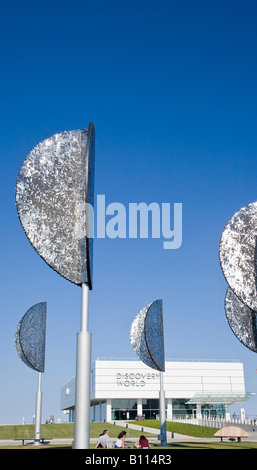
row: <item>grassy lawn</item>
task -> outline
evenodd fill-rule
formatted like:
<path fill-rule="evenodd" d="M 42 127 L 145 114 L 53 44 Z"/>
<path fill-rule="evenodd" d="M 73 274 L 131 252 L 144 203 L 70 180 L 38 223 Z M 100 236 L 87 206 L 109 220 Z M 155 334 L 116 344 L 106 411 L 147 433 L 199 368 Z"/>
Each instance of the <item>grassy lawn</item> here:
<path fill-rule="evenodd" d="M 167 447 L 161 447 L 159 444 L 151 443 L 150 447 L 152 451 L 157 450 L 164 449 L 172 452 L 178 450 L 198 450 L 202 449 L 217 450 L 248 450 L 257 449 L 257 442 L 250 442 L 244 441 L 240 442 L 234 441 L 235 442 L 225 441 L 222 442 L 218 441 L 216 442 L 191 442 L 175 443 L 169 442 Z M 26 445 L 24 446 L 6 446 L 4 447 L 0 446 L 0 450 L 5 449 L 36 450 L 57 449 L 64 450 L 72 450 L 72 445 L 55 445 L 33 446 Z M 108 453 L 108 450 L 96 449 L 96 452 L 102 453 L 103 451 Z M 90 444 L 90 449 L 95 449 L 95 444 Z M 132 443 L 131 448 L 136 451 Z"/>
<path fill-rule="evenodd" d="M 174 422 L 170 422 L 166 421 L 166 427 L 167 431 L 181 434 L 194 437 L 209 438 L 213 437 L 215 433 L 219 428 L 215 428 L 204 426 Z M 143 427 L 150 427 L 155 428 L 159 430 L 160 428 L 160 424 L 159 420 L 145 420 L 143 421 L 130 421 L 134 424 L 138 424 Z"/>
<path fill-rule="evenodd" d="M 64 439 L 67 438 L 73 439 L 74 435 L 74 423 L 62 423 L 58 424 L 41 424 L 41 437 L 48 438 Z M 140 436 L 140 430 L 127 429 L 121 426 L 112 424 L 99 422 L 100 423 L 90 423 L 90 438 L 97 438 L 104 429 L 108 429 L 110 438 L 117 438 L 118 434 L 123 430 L 126 430 L 128 439 L 130 437 L 134 437 L 136 438 Z M 0 440 L 20 438 L 34 438 L 34 424 L 26 424 L 24 425 L 12 425 L 0 426 Z M 154 434 L 144 433 L 149 436 L 153 436 Z M 156 430 L 156 434 L 158 434 L 158 430 Z"/>
<path fill-rule="evenodd" d="M 219 449 L 224 449 L 229 450 L 236 449 L 257 449 L 257 442 L 253 442 L 243 441 L 239 442 L 235 441 L 226 441 L 220 442 L 218 439 L 217 442 L 201 442 L 175 443 L 169 442 L 170 448 L 172 450 L 179 449 L 183 450 L 188 449 L 214 449 L 212 450 Z M 157 448 L 156 443 L 150 446 L 152 449 Z M 157 447 L 160 448 L 162 447 Z"/>
<path fill-rule="evenodd" d="M 35 426 L 32 424 L 26 424 L 24 425 L 12 425 L 0 426 L 0 439 L 3 440 L 7 439 L 26 438 L 34 438 L 34 432 Z M 73 436 L 74 428 L 74 423 L 66 423 L 64 424 L 53 425 L 47 424 L 49 425 L 43 424 L 41 426 L 41 437 L 52 438 L 70 438 Z"/>
<path fill-rule="evenodd" d="M 104 429 L 108 429 L 111 440 L 116 438 L 121 430 L 126 430 L 127 434 L 127 441 L 130 438 L 138 438 L 142 434 L 141 427 L 149 427 L 156 428 L 156 434 L 148 433 L 143 430 L 143 435 L 155 437 L 159 432 L 159 421 L 155 420 L 146 420 L 141 422 L 136 421 L 132 423 L 140 426 L 140 430 L 133 430 L 133 429 L 107 423 L 90 423 L 90 434 L 91 438 L 97 438 Z M 222 449 L 257 449 L 257 442 L 251 442 L 245 439 L 241 442 L 225 440 L 222 442 L 218 439 L 214 442 L 175 442 L 171 439 L 165 449 Z M 167 431 L 169 431 L 194 437 L 211 438 L 217 429 L 206 427 L 181 423 L 167 422 Z M 41 424 L 41 437 L 61 439 L 66 438 L 73 439 L 74 435 L 74 423 L 62 423 L 58 424 Z M 0 440 L 20 438 L 34 438 L 34 425 L 29 424 L 23 425 L 0 425 Z M 69 443 L 68 445 L 47 445 L 35 447 L 36 446 L 10 446 L 6 447 L 0 446 L 0 449 L 8 448 L 12 449 L 73 449 Z M 157 440 L 156 443 L 151 443 L 151 449 L 161 449 L 160 443 Z M 91 443 L 89 448 L 94 449 L 95 444 Z M 131 449 L 135 445 L 132 442 Z"/>

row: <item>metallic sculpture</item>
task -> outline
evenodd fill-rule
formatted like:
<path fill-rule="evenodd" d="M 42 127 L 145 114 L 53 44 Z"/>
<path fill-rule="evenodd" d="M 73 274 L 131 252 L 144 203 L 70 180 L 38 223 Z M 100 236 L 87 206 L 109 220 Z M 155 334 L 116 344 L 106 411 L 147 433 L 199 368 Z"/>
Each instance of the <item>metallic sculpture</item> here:
<path fill-rule="evenodd" d="M 45 348 L 46 326 L 46 303 L 42 302 L 35 305 L 29 309 L 20 321 L 17 327 L 15 335 L 15 344 L 17 352 L 21 360 L 29 367 L 39 372 L 44 372 L 45 362 Z"/>
<path fill-rule="evenodd" d="M 21 224 L 32 245 L 45 262 L 61 275 L 70 281 L 79 285 L 86 283 L 92 290 L 93 258 L 93 240 L 87 208 L 87 203 L 93 207 L 94 201 L 94 163 L 95 155 L 94 148 L 95 138 L 94 125 L 90 123 L 88 129 L 72 131 L 68 131 L 53 135 L 37 145 L 29 154 L 22 165 L 17 179 L 16 190 L 16 205 Z"/>
<path fill-rule="evenodd" d="M 219 253 L 221 266 L 224 275 L 230 287 L 239 299 L 252 310 L 257 311 L 257 293 L 256 284 L 257 280 L 256 263 L 256 248 L 257 226 L 257 202 L 248 205 L 240 209 L 230 220 L 227 224 L 222 234 L 220 242 Z"/>
<path fill-rule="evenodd" d="M 230 327 L 233 332 L 242 344 L 254 352 L 257 352 L 257 339 L 256 312 L 250 309 L 239 300 L 230 288 L 228 288 L 225 299 L 225 310 L 227 319 Z"/>
<path fill-rule="evenodd" d="M 95 132 L 94 124 L 90 122 L 88 128 L 83 130 L 67 131 L 53 135 L 37 145 L 26 158 L 21 168 L 17 179 L 16 190 L 16 205 L 20 221 L 26 235 L 34 248 L 47 264 L 63 277 L 82 288 L 81 330 L 77 337 L 76 390 L 76 415 L 74 431 L 74 448 L 89 448 L 90 430 L 90 380 L 91 358 L 91 335 L 88 331 L 88 304 L 89 290 L 92 290 L 93 266 L 93 216 L 92 212 L 94 201 Z"/>
<path fill-rule="evenodd" d="M 141 310 L 132 323 L 130 335 L 131 344 L 134 350 L 139 357 L 145 364 L 154 369 L 161 371 L 165 371 L 164 354 L 163 321 L 162 300 L 156 300 Z"/>
<path fill-rule="evenodd" d="M 160 411 L 160 435 L 158 436 L 161 441 L 162 446 L 167 446 L 166 427 L 166 415 L 165 394 L 163 384 L 163 373 L 165 370 L 164 347 L 163 322 L 163 315 L 162 300 L 156 300 L 141 310 L 134 320 L 131 326 L 130 337 L 131 344 L 135 352 L 142 361 L 148 366 L 159 371 L 160 373 L 160 391 L 159 395 Z"/>
<path fill-rule="evenodd" d="M 36 398 L 35 426 L 34 441 L 36 445 L 40 444 L 41 426 L 42 398 L 42 392 L 41 388 L 42 378 L 42 372 L 44 372 L 45 364 L 45 350 L 46 328 L 46 309 L 47 305 L 46 302 L 41 302 L 30 308 L 22 318 L 18 324 L 15 335 L 15 344 L 17 352 L 22 361 L 29 367 L 38 372 L 38 388 Z"/>
<path fill-rule="evenodd" d="M 242 344 L 251 350 L 257 353 L 257 331 L 256 327 L 257 295 L 257 262 L 256 258 L 257 222 L 257 202 L 248 205 L 237 211 L 227 224 L 222 234 L 219 249 L 219 254 L 222 271 L 229 285 L 225 299 L 225 309 L 227 320 L 232 331 Z"/>

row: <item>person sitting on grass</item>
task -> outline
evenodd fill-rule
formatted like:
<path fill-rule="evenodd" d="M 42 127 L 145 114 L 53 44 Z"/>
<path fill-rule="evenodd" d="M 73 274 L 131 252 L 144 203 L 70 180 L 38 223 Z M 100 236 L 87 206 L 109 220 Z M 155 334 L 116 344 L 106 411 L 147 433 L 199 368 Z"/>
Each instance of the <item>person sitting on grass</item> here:
<path fill-rule="evenodd" d="M 109 436 L 109 432 L 106 428 L 106 430 L 104 430 L 102 434 L 99 435 L 99 438 L 96 445 L 96 448 L 107 448 L 111 447 L 109 445 L 110 441 Z"/>
<path fill-rule="evenodd" d="M 142 448 L 140 449 L 150 448 L 149 442 L 147 438 L 145 436 L 141 435 L 138 442 L 135 445 L 136 448 Z"/>
<path fill-rule="evenodd" d="M 121 431 L 118 436 L 117 440 L 114 446 L 116 448 L 129 448 L 131 447 L 127 447 L 126 442 L 125 444 L 125 440 L 126 432 L 125 431 Z"/>
<path fill-rule="evenodd" d="M 102 448 L 102 444 L 100 442 L 100 438 L 103 434 L 104 433 L 100 433 L 99 436 L 99 437 L 96 444 L 95 448 Z"/>

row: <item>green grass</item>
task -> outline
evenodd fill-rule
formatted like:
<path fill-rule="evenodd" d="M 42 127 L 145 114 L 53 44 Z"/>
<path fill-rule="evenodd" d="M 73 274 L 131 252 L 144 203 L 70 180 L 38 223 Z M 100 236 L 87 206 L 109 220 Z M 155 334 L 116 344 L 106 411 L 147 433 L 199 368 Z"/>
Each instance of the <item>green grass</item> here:
<path fill-rule="evenodd" d="M 220 442 L 218 439 L 217 442 L 189 442 L 175 443 L 169 442 L 170 448 L 171 450 L 182 449 L 180 450 L 191 449 L 202 449 L 223 450 L 221 449 L 228 450 L 257 449 L 257 442 L 241 441 L 242 442 L 232 441 L 226 441 Z M 157 448 L 156 444 L 152 444 L 151 447 L 153 449 Z M 158 448 L 163 448 L 161 447 L 158 446 Z"/>
<path fill-rule="evenodd" d="M 213 442 L 175 442 L 177 443 L 172 442 L 168 442 L 168 446 L 163 447 L 156 443 L 151 443 L 150 447 L 153 451 L 162 449 L 169 450 L 172 452 L 178 450 L 197 450 L 201 449 L 220 450 L 246 450 L 257 449 L 257 442 L 253 442 L 243 441 L 239 442 L 235 441 L 233 442 L 227 441 L 219 442 L 221 441 Z M 27 446 L 29 445 L 21 446 L 0 446 L 0 450 L 5 449 L 18 450 L 29 450 L 27 449 L 36 450 L 56 449 L 65 450 L 72 450 L 72 445 L 56 445 L 48 444 L 50 445 L 38 446 Z M 90 445 L 90 449 L 95 449 L 95 444 L 91 443 Z M 96 450 L 96 452 L 102 452 L 102 450 Z M 136 451 L 132 446 L 133 450 Z"/>
<path fill-rule="evenodd" d="M 177 433 L 194 437 L 209 438 L 213 437 L 215 432 L 220 428 L 215 428 L 204 426 L 174 422 L 170 422 L 166 421 L 166 427 L 167 431 Z M 155 428 L 159 430 L 160 428 L 160 424 L 159 420 L 145 420 L 143 421 L 130 421 L 134 424 L 138 424 L 143 427 L 150 427 Z"/>
<path fill-rule="evenodd" d="M 197 443 L 169 443 L 167 447 L 162 447 L 156 444 L 151 444 L 150 448 L 153 450 L 156 449 L 164 449 L 173 451 L 174 450 L 197 450 L 201 449 L 220 450 L 244 450 L 257 449 L 257 442 L 231 442 L 209 442 Z M 4 447 L 0 446 L 0 450 L 5 449 L 15 450 L 19 449 L 29 450 L 27 449 L 36 450 L 56 449 L 65 450 L 72 450 L 72 445 L 55 445 L 33 446 L 28 446 L 9 446 Z M 90 449 L 95 449 L 95 444 L 90 444 Z M 101 452 L 103 450 L 96 450 L 97 452 Z M 133 450 L 137 450 L 133 448 Z"/>
<path fill-rule="evenodd" d="M 137 438 L 142 434 L 141 427 L 149 427 L 156 429 L 156 434 L 142 432 L 147 436 L 156 436 L 159 432 L 159 420 L 145 420 L 140 422 L 136 421 L 131 423 L 141 426 L 137 431 L 133 429 L 107 423 L 90 423 L 90 438 L 97 438 L 104 428 L 109 430 L 109 434 L 112 439 L 117 437 L 120 431 L 125 429 L 127 433 L 127 440 L 132 437 Z M 225 440 L 221 443 L 219 439 L 213 442 L 175 442 L 171 439 L 168 443 L 167 449 L 175 450 L 176 449 L 257 449 L 257 442 L 252 442 L 248 440 L 244 440 L 241 442 Z M 171 422 L 166 422 L 167 430 L 173 432 L 194 437 L 207 438 L 212 438 L 217 429 L 202 426 Z M 73 439 L 74 435 L 74 423 L 62 423 L 58 424 L 41 424 L 41 437 L 50 438 L 66 438 Z M 29 424 L 23 425 L 0 425 L 0 440 L 20 438 L 34 438 L 34 425 Z M 69 443 L 68 445 L 45 445 L 40 447 L 28 446 L 10 446 L 6 447 L 0 446 L 0 450 L 5 448 L 12 449 L 73 449 Z M 160 443 L 151 443 L 151 449 L 161 449 Z M 91 443 L 89 448 L 94 449 L 95 444 Z"/>
<path fill-rule="evenodd" d="M 0 440 L 6 439 L 27 438 L 34 438 L 34 432 L 35 426 L 32 424 L 26 424 L 24 425 L 16 425 L 0 426 Z M 41 426 L 41 437 L 50 438 L 72 438 L 74 431 L 74 423 L 66 423 L 64 424 L 53 425 L 47 424 L 49 425 L 43 424 Z"/>
<path fill-rule="evenodd" d="M 62 423 L 58 424 L 41 424 L 41 438 L 58 438 L 62 439 L 68 438 L 73 439 L 74 435 L 74 423 Z M 34 438 L 34 424 L 26 424 L 24 425 L 0 425 L 0 440 L 12 439 L 19 438 Z M 126 430 L 128 439 L 130 437 L 136 437 L 136 438 L 140 436 L 140 430 L 126 429 L 124 427 L 107 423 L 100 422 L 98 423 L 90 423 L 90 438 L 97 438 L 104 429 L 108 429 L 110 438 L 116 438 L 121 430 Z M 148 434 L 148 436 L 153 436 L 153 434 Z"/>

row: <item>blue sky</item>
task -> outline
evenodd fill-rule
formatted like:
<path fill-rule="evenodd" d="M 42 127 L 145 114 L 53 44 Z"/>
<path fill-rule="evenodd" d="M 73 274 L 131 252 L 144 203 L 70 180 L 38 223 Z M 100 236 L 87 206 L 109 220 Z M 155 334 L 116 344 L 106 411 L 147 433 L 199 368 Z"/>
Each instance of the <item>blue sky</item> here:
<path fill-rule="evenodd" d="M 86 1 L 15 1 L 1 5 L 1 137 L 0 144 L 1 166 L 1 287 L 0 362 L 1 380 L 0 423 L 30 422 L 34 413 L 37 373 L 24 365 L 17 356 L 13 338 L 19 319 L 36 302 L 48 301 L 46 367 L 43 377 L 43 420 L 51 414 L 63 420 L 60 408 L 60 387 L 75 375 L 76 334 L 80 328 L 80 288 L 68 282 L 48 267 L 32 248 L 21 228 L 16 211 L 14 193 L 17 175 L 23 161 L 32 148 L 46 138 L 60 131 L 85 128 L 93 120 L 96 130 L 96 155 L 95 192 L 106 196 L 106 203 L 121 202 L 126 206 L 131 202 L 183 203 L 183 244 L 179 250 L 164 250 L 159 239 L 96 239 L 94 243 L 94 287 L 90 295 L 90 315 L 89 328 L 93 335 L 92 357 L 135 357 L 130 345 L 129 334 L 131 323 L 140 309 L 155 299 L 163 298 L 166 358 L 237 359 L 244 362 L 246 391 L 256 392 L 256 355 L 241 344 L 232 333 L 225 319 L 224 300 L 227 285 L 220 268 L 218 254 L 219 239 L 226 223 L 238 209 L 256 200 L 257 141 L 256 124 L 257 94 L 257 35 L 256 30 L 257 6 L 255 1 L 222 0 L 170 0 Z M 243 405 L 248 415 L 257 415 L 257 396 Z"/>

